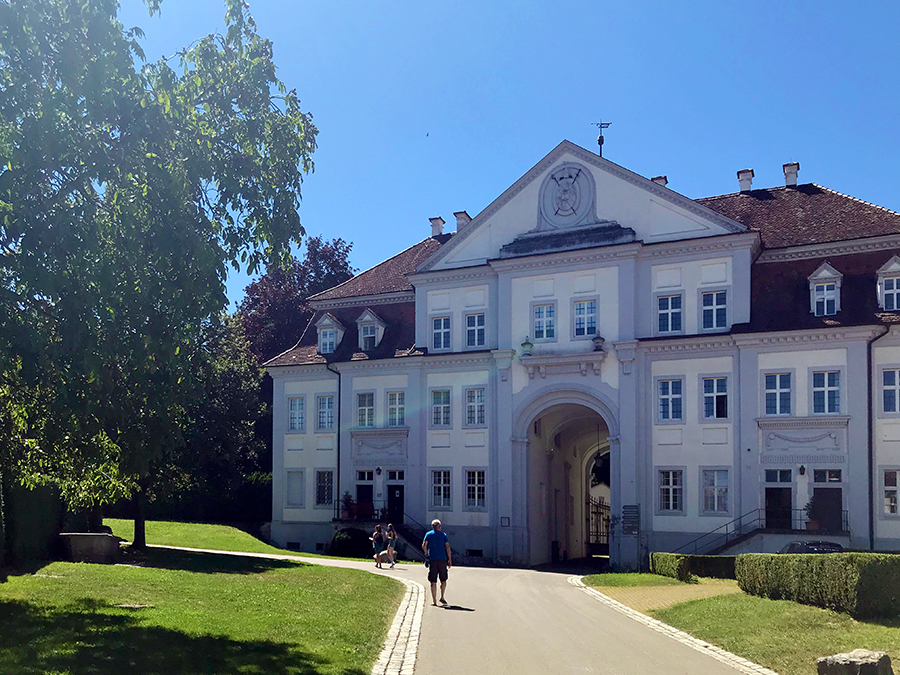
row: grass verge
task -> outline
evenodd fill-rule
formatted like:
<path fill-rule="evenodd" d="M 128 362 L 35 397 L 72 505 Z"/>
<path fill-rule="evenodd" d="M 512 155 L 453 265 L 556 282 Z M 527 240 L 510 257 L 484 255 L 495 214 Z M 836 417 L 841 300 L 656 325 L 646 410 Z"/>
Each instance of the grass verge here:
<path fill-rule="evenodd" d="M 596 587 L 641 587 L 664 586 L 683 586 L 684 583 L 674 578 L 667 577 L 654 574 L 638 573 L 606 573 L 584 576 L 583 581 L 587 586 Z"/>
<path fill-rule="evenodd" d="M 32 574 L 12 575 L 0 588 L 0 672 L 108 675 L 131 672 L 155 675 L 215 673 L 225 675 L 274 673 L 359 675 L 370 672 L 405 588 L 398 581 L 364 572 L 281 561 L 158 550 L 149 551 L 140 566 L 51 563 Z"/>
<path fill-rule="evenodd" d="M 813 675 L 816 671 L 816 658 L 861 648 L 887 652 L 895 663 L 900 659 L 900 620 L 870 621 L 857 621 L 848 615 L 783 600 L 776 601 L 739 593 L 685 602 L 665 609 L 649 610 L 654 617 L 688 633 L 776 671 L 781 675 Z"/>

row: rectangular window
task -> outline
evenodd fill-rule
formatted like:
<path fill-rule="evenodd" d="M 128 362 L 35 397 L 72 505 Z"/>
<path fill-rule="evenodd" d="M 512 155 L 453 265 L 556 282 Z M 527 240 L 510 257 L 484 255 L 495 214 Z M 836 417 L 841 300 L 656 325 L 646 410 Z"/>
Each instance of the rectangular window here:
<path fill-rule="evenodd" d="M 317 397 L 317 427 L 321 430 L 331 430 L 334 426 L 334 396 L 329 395 L 327 396 L 321 396 Z"/>
<path fill-rule="evenodd" d="M 575 320 L 574 331 L 575 336 L 594 336 L 597 332 L 597 303 L 594 299 L 593 300 L 577 301 L 574 304 L 574 316 Z"/>
<path fill-rule="evenodd" d="M 304 397 L 294 397 L 289 399 L 289 422 L 288 426 L 290 431 L 305 431 L 305 425 L 304 402 Z"/>
<path fill-rule="evenodd" d="M 329 470 L 325 471 L 316 471 L 316 506 L 324 506 L 333 504 L 333 472 Z"/>
<path fill-rule="evenodd" d="M 404 481 L 405 477 L 405 470 L 388 470 L 388 481 Z"/>
<path fill-rule="evenodd" d="M 813 372 L 813 413 L 840 413 L 840 371 Z"/>
<path fill-rule="evenodd" d="M 319 334 L 319 353 L 324 354 L 333 353 L 335 349 L 336 335 L 336 331 L 332 330 L 321 330 Z"/>
<path fill-rule="evenodd" d="M 900 412 L 900 406 L 897 405 L 900 400 L 900 369 L 887 369 L 883 371 L 883 412 L 887 413 L 894 412 Z"/>
<path fill-rule="evenodd" d="M 449 426 L 451 422 L 450 411 L 450 390 L 434 390 L 432 393 L 432 422 L 433 426 Z"/>
<path fill-rule="evenodd" d="M 768 483 L 791 483 L 791 469 L 767 469 L 765 472 L 765 481 Z"/>
<path fill-rule="evenodd" d="M 482 387 L 475 389 L 467 389 L 465 393 L 466 399 L 466 424 L 472 426 L 479 426 L 485 424 L 485 391 Z"/>
<path fill-rule="evenodd" d="M 815 469 L 813 472 L 813 481 L 816 483 L 840 483 L 842 479 L 842 471 L 839 469 Z"/>
<path fill-rule="evenodd" d="M 405 392 L 388 392 L 388 425 L 394 427 L 405 425 Z"/>
<path fill-rule="evenodd" d="M 533 322 L 534 336 L 536 340 L 555 339 L 555 305 L 550 304 L 544 305 L 535 305 L 533 308 Z"/>
<path fill-rule="evenodd" d="M 710 513 L 728 513 L 728 470 L 702 470 L 703 496 L 703 511 Z"/>
<path fill-rule="evenodd" d="M 446 508 L 451 508 L 451 474 L 450 470 L 432 470 L 432 484 L 433 488 L 432 495 L 432 503 L 433 507 Z"/>
<path fill-rule="evenodd" d="M 301 508 L 305 506 L 305 487 L 304 472 L 302 471 L 288 471 L 286 474 L 286 505 L 290 507 Z"/>
<path fill-rule="evenodd" d="M 466 506 L 470 508 L 485 508 L 485 470 L 466 470 Z"/>
<path fill-rule="evenodd" d="M 821 283 L 814 285 L 814 299 L 815 305 L 814 312 L 815 316 L 824 316 L 836 314 L 836 283 Z"/>
<path fill-rule="evenodd" d="M 357 470 L 357 482 L 374 482 L 374 474 L 373 470 Z"/>
<path fill-rule="evenodd" d="M 715 292 L 702 293 L 702 325 L 703 329 L 714 329 L 727 328 L 727 291 L 717 291 Z"/>
<path fill-rule="evenodd" d="M 885 278 L 883 284 L 883 306 L 886 311 L 893 311 L 900 310 L 900 278 Z"/>
<path fill-rule="evenodd" d="M 884 511 L 885 515 L 898 515 L 898 485 L 900 485 L 900 471 L 896 470 L 886 470 L 884 473 Z"/>
<path fill-rule="evenodd" d="M 791 415 L 791 373 L 781 373 L 779 374 L 767 374 L 765 377 L 765 411 L 766 415 Z"/>
<path fill-rule="evenodd" d="M 376 345 L 376 325 L 364 325 L 361 327 L 362 343 L 361 347 L 363 351 L 368 351 L 374 349 Z"/>
<path fill-rule="evenodd" d="M 658 333 L 665 333 L 680 332 L 682 329 L 682 295 L 674 295 L 672 296 L 660 296 L 658 299 Z"/>
<path fill-rule="evenodd" d="M 485 345 L 485 316 L 483 313 L 466 315 L 466 343 L 467 347 L 476 347 Z"/>
<path fill-rule="evenodd" d="M 357 397 L 358 423 L 359 427 L 374 427 L 374 393 L 359 393 Z"/>
<path fill-rule="evenodd" d="M 675 380 L 659 380 L 658 385 L 659 420 L 683 420 L 682 399 L 683 384 L 681 379 Z"/>
<path fill-rule="evenodd" d="M 724 419 L 728 417 L 727 384 L 727 378 L 722 377 L 720 378 L 703 378 L 702 384 L 703 388 L 704 419 Z"/>
<path fill-rule="evenodd" d="M 673 512 L 683 510 L 683 474 L 682 470 L 659 470 L 659 510 Z"/>
<path fill-rule="evenodd" d="M 451 348 L 450 333 L 450 317 L 439 317 L 432 320 L 433 328 L 433 349 L 438 350 Z"/>

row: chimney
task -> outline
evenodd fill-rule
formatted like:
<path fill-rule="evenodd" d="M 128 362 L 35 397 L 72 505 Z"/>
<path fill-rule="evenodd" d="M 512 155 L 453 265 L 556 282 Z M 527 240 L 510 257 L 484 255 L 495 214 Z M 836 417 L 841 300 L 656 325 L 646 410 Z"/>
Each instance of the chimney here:
<path fill-rule="evenodd" d="M 453 215 L 457 218 L 457 232 L 461 231 L 472 219 L 464 209 L 463 211 L 456 212 L 455 211 Z"/>
<path fill-rule="evenodd" d="M 749 192 L 751 189 L 754 173 L 753 169 L 745 169 L 737 171 L 737 176 L 741 192 Z"/>
<path fill-rule="evenodd" d="M 651 181 L 663 187 L 667 187 L 667 176 L 662 175 L 651 178 Z"/>
<path fill-rule="evenodd" d="M 429 218 L 431 224 L 432 230 L 432 237 L 440 236 L 443 232 L 443 226 L 445 222 L 442 217 L 438 216 L 439 217 Z"/>
<path fill-rule="evenodd" d="M 783 165 L 783 169 L 785 178 L 785 186 L 797 186 L 798 174 L 800 166 L 796 161 L 791 163 L 787 163 Z"/>

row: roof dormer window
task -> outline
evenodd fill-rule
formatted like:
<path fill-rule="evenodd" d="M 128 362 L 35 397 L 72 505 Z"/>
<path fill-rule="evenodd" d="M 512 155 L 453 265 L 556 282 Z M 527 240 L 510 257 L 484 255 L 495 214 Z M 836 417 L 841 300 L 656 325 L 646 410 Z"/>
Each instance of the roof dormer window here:
<path fill-rule="evenodd" d="M 900 311 L 900 257 L 895 255 L 883 266 L 878 271 L 878 283 L 877 290 L 879 307 L 885 311 Z"/>
<path fill-rule="evenodd" d="M 810 311 L 816 316 L 833 316 L 841 310 L 841 292 L 842 274 L 825 261 L 813 274 L 808 277 L 810 293 Z"/>
<path fill-rule="evenodd" d="M 315 323 L 318 333 L 318 350 L 319 354 L 332 354 L 340 343 L 345 331 L 342 325 L 331 315 L 326 313 Z"/>
<path fill-rule="evenodd" d="M 385 323 L 371 310 L 367 308 L 356 320 L 358 328 L 359 342 L 359 349 L 362 351 L 369 351 L 375 349 L 380 342 L 383 336 L 385 327 Z"/>

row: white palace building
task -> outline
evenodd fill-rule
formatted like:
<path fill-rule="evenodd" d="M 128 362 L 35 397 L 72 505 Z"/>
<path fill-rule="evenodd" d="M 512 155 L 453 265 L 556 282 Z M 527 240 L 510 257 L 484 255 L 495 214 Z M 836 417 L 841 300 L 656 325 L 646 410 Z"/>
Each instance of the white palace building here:
<path fill-rule="evenodd" d="M 456 212 L 456 233 L 443 233 L 444 220 L 433 217 L 431 237 L 310 300 L 317 312 L 296 346 L 264 364 L 274 379 L 274 481 L 272 539 L 284 546 L 314 551 L 352 521 L 405 523 L 413 531 L 438 516 L 459 552 L 508 564 L 535 565 L 607 551 L 614 566 L 636 568 L 651 551 L 680 549 L 690 552 L 776 550 L 791 539 L 829 539 L 857 549 L 900 550 L 900 214 L 811 183 L 797 184 L 799 164 L 784 164 L 785 186 L 752 189 L 753 170 L 738 171 L 740 192 L 693 200 L 667 188 L 665 176 L 647 179 L 565 140 L 474 218 Z"/>

